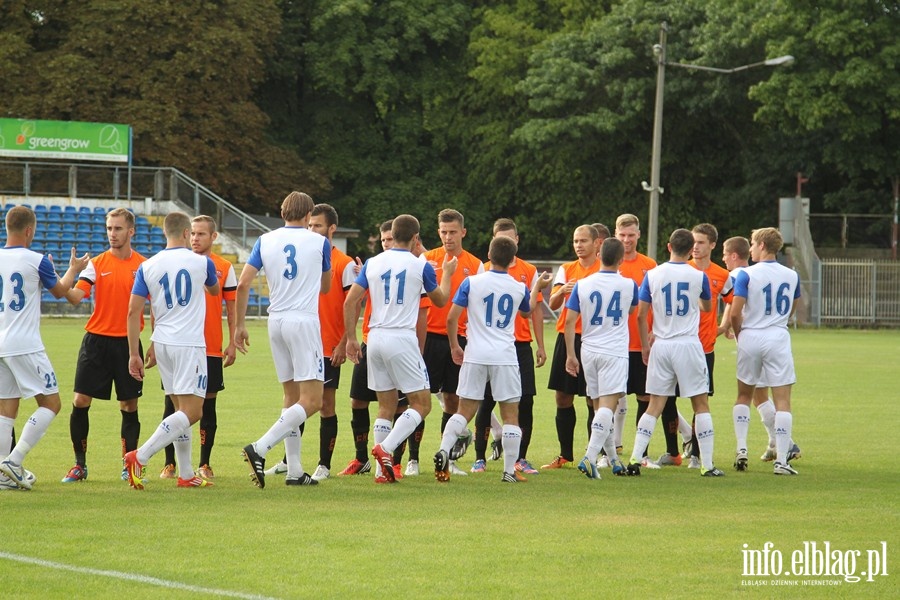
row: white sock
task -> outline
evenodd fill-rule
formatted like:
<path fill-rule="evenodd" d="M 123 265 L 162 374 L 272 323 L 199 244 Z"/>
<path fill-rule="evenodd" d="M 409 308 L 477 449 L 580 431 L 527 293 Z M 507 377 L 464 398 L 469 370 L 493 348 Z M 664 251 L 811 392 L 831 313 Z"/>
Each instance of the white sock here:
<path fill-rule="evenodd" d="M 374 445 L 381 444 L 388 436 L 392 430 L 392 425 L 391 421 L 386 419 L 376 418 L 373 425 L 373 441 Z M 374 461 L 376 468 L 375 476 L 377 477 L 382 475 L 381 465 L 379 461 Z"/>
<path fill-rule="evenodd" d="M 710 413 L 695 413 L 695 426 L 701 461 L 702 469 L 709 470 L 713 468 L 714 433 L 712 417 Z"/>
<path fill-rule="evenodd" d="M 289 435 L 294 428 L 298 428 L 307 420 L 307 414 L 304 408 L 299 404 L 295 404 L 283 411 L 281 416 L 262 437 L 254 443 L 255 451 L 264 459 L 269 450 L 276 446 Z"/>
<path fill-rule="evenodd" d="M 787 463 L 786 456 L 791 446 L 792 424 L 792 413 L 785 411 L 776 411 L 774 423 L 775 425 L 776 447 L 777 456 L 776 461 L 785 464 Z"/>
<path fill-rule="evenodd" d="M 177 411 L 163 420 L 148 440 L 142 446 L 137 449 L 136 457 L 140 464 L 146 465 L 152 456 L 174 441 L 184 430 L 190 427 L 190 422 L 186 414 L 181 411 Z"/>
<path fill-rule="evenodd" d="M 192 428 L 188 426 L 173 442 L 180 479 L 190 479 L 194 477 L 194 471 L 192 467 L 191 445 L 192 441 Z"/>
<path fill-rule="evenodd" d="M 631 463 L 640 463 L 644 453 L 648 446 L 658 418 L 646 413 L 639 419 L 636 430 L 634 446 L 631 459 Z"/>
<path fill-rule="evenodd" d="M 614 427 L 614 436 L 613 445 L 616 447 L 621 447 L 623 434 L 625 423 L 625 419 L 627 412 L 627 396 L 623 396 L 619 398 L 614 420 L 613 429 Z M 607 454 L 609 456 L 608 451 Z"/>
<path fill-rule="evenodd" d="M 503 426 L 496 414 L 492 410 L 491 415 L 491 426 L 492 438 L 495 440 L 500 440 L 503 436 Z"/>
<path fill-rule="evenodd" d="M 693 438 L 693 432 L 692 428 L 691 423 L 687 421 L 679 411 L 678 414 L 678 425 L 679 433 L 681 434 L 683 442 L 685 443 L 689 441 Z"/>
<path fill-rule="evenodd" d="M 613 414 L 611 410 L 602 406 L 600 409 L 596 411 L 591 426 L 591 434 L 585 455 L 588 460 L 591 464 L 596 464 L 600 452 L 610 435 L 613 424 Z M 616 455 L 614 451 L 613 457 Z"/>
<path fill-rule="evenodd" d="M 610 462 L 611 463 L 619 460 L 617 448 L 614 439 L 614 435 L 608 435 L 604 444 L 604 448 L 607 457 Z"/>
<path fill-rule="evenodd" d="M 448 421 L 445 427 L 441 442 L 440 449 L 448 453 L 448 454 L 455 444 L 459 436 L 464 434 L 468 423 L 465 418 L 459 414 L 454 414 Z"/>
<path fill-rule="evenodd" d="M 304 472 L 301 453 L 302 447 L 302 439 L 299 426 L 292 428 L 288 435 L 284 440 L 285 453 L 287 469 L 286 476 L 293 479 L 301 477 Z"/>
<path fill-rule="evenodd" d="M 750 418 L 750 409 L 748 405 L 740 404 L 735 404 L 733 408 L 733 417 L 734 427 L 737 443 L 737 451 L 747 450 L 747 438 L 749 430 Z"/>
<path fill-rule="evenodd" d="M 520 427 L 513 425 L 502 425 L 503 450 L 504 456 L 504 472 L 512 474 L 515 470 L 515 465 L 518 458 L 520 449 L 522 432 Z"/>
<path fill-rule="evenodd" d="M 393 453 L 398 446 L 411 435 L 422 421 L 422 417 L 414 408 L 407 408 L 397 419 L 390 434 L 380 443 L 383 450 L 389 453 Z"/>
<path fill-rule="evenodd" d="M 770 398 L 766 401 L 758 406 L 756 406 L 762 421 L 767 431 L 769 439 L 768 444 L 769 447 L 775 447 L 776 442 L 775 429 L 775 417 L 776 411 L 774 403 Z"/>
<path fill-rule="evenodd" d="M 0 416 L 0 458 L 4 458 L 9 455 L 12 449 L 12 432 L 14 428 L 15 420 L 11 418 Z"/>
<path fill-rule="evenodd" d="M 31 415 L 23 428 L 21 435 L 16 446 L 10 453 L 8 458 L 11 462 L 21 465 L 25 457 L 30 451 L 40 440 L 46 432 L 50 424 L 56 415 L 52 410 L 42 407 L 38 407 L 35 412 Z"/>

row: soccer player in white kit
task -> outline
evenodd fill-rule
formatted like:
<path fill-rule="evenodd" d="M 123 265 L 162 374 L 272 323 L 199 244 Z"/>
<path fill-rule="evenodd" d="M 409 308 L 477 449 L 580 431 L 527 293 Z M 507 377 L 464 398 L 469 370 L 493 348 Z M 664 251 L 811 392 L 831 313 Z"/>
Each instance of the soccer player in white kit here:
<path fill-rule="evenodd" d="M 250 468 L 252 481 L 260 488 L 265 487 L 265 455 L 284 439 L 287 462 L 286 485 L 314 485 L 319 483 L 302 470 L 300 425 L 321 408 L 324 389 L 324 358 L 318 312 L 319 294 L 328 292 L 331 286 L 331 245 L 327 238 L 307 229 L 314 203 L 310 195 L 294 191 L 282 201 L 281 213 L 286 225 L 259 237 L 242 272 L 238 283 L 235 346 L 240 351 L 246 354 L 249 337 L 245 323 L 250 288 L 259 271 L 264 269 L 270 296 L 268 332 L 276 374 L 283 387 L 283 414 L 261 438 L 243 448 L 243 455 Z"/>
<path fill-rule="evenodd" d="M 756 386 L 767 386 L 771 388 L 776 411 L 775 418 L 776 458 L 774 465 L 774 475 L 796 475 L 797 471 L 788 463 L 788 455 L 791 450 L 792 416 L 790 405 L 791 387 L 796 381 L 789 331 L 787 325 L 796 307 L 796 301 L 800 296 L 799 274 L 776 262 L 775 257 L 784 244 L 778 229 L 769 227 L 752 231 L 750 252 L 755 264 L 741 271 L 735 279 L 735 293 L 731 316 L 731 324 L 738 342 L 737 357 L 738 403 L 749 404 Z"/>
<path fill-rule="evenodd" d="M 381 475 L 376 477 L 376 483 L 395 483 L 392 453 L 418 426 L 431 410 L 430 386 L 427 369 L 420 350 L 416 330 L 421 294 L 425 292 L 437 308 L 444 306 L 449 299 L 452 276 L 457 266 L 457 258 L 443 257 L 441 283 L 437 283 L 435 270 L 429 262 L 417 258 L 412 251 L 418 243 L 420 224 L 414 216 L 404 214 L 393 219 L 391 230 L 394 247 L 366 261 L 351 288 L 344 303 L 344 322 L 347 339 L 347 358 L 355 364 L 359 363 L 360 347 L 356 334 L 361 301 L 368 290 L 371 312 L 367 345 L 367 387 L 376 392 L 379 408 L 373 427 L 374 446 L 371 453 L 381 468 Z M 398 402 L 398 389 L 405 391 L 409 406 L 391 427 Z"/>
<path fill-rule="evenodd" d="M 516 311 L 526 319 L 533 309 L 539 291 L 549 285 L 553 277 L 547 272 L 535 280 L 532 293 L 525 284 L 508 276 L 507 269 L 516 256 L 517 244 L 511 238 L 500 236 L 492 239 L 489 249 L 490 271 L 470 276 L 462 282 L 454 297 L 447 324 L 452 357 L 455 363 L 461 365 L 458 389 L 459 403 L 458 410 L 448 421 L 443 434 L 440 448 L 434 457 L 436 479 L 444 483 L 450 479 L 449 454 L 484 399 L 486 385 L 490 382 L 493 399 L 499 404 L 502 425 L 504 465 L 503 482 L 515 483 L 526 479 L 514 468 L 519 456 L 521 433 L 518 423 L 518 405 L 521 395 L 521 382 L 515 343 L 515 321 Z M 467 344 L 464 350 L 458 342 L 457 333 L 460 317 L 464 309 L 468 310 Z"/>
<path fill-rule="evenodd" d="M 627 468 L 628 475 L 640 475 L 640 460 L 651 438 L 656 422 L 664 407 L 668 396 L 674 395 L 676 383 L 682 396 L 690 397 L 695 415 L 697 441 L 701 456 L 701 477 L 719 477 L 725 474 L 713 466 L 713 451 L 714 431 L 708 405 L 709 382 L 706 360 L 698 334 L 700 311 L 709 311 L 711 307 L 711 294 L 709 281 L 705 273 L 694 268 L 688 263 L 694 244 L 693 234 L 687 229 L 676 229 L 670 236 L 668 244 L 670 260 L 648 272 L 640 287 L 638 321 L 642 347 L 642 357 L 647 366 L 646 390 L 651 397 L 647 411 L 638 421 L 632 457 Z M 648 312 L 652 306 L 654 345 L 649 345 Z"/>
<path fill-rule="evenodd" d="M 184 477 L 178 477 L 177 487 L 210 487 L 212 483 L 195 475 L 190 465 L 190 427 L 201 418 L 207 386 L 207 365 L 204 329 L 206 309 L 204 289 L 217 296 L 220 290 L 215 265 L 209 257 L 197 254 L 190 249 L 191 221 L 185 213 L 173 212 L 165 217 L 163 228 L 167 241 L 166 249 L 141 264 L 137 271 L 128 310 L 127 331 L 129 350 L 129 373 L 141 382 L 145 374 L 145 363 L 139 352 L 141 321 L 145 302 L 149 296 L 154 320 L 154 327 L 146 358 L 148 365 L 157 364 L 164 391 L 172 398 L 176 412 L 163 420 L 148 440 L 136 450 L 126 453 L 123 460 L 129 484 L 135 489 L 143 490 L 143 469 L 152 456 L 169 444 L 177 441 L 176 448 Z"/>
<path fill-rule="evenodd" d="M 61 407 L 57 379 L 44 347 L 40 333 L 41 287 L 47 289 L 56 298 L 64 297 L 71 303 L 77 305 L 81 297 L 72 288 L 78 273 L 88 265 L 89 256 L 76 257 L 74 247 L 71 252 L 69 267 L 62 279 L 58 277 L 49 258 L 29 249 L 36 230 L 36 216 L 29 207 L 15 206 L 6 213 L 6 246 L 0 249 L 0 458 L 0 490 L 19 488 L 30 491 L 36 478 L 22 466 L 25 457 L 43 436 Z M 35 397 L 38 407 L 29 418 L 14 449 L 10 450 L 13 429 L 21 398 Z"/>
<path fill-rule="evenodd" d="M 618 269 L 624 258 L 624 244 L 616 238 L 606 238 L 600 248 L 601 270 L 577 282 L 566 304 L 568 311 L 565 326 L 565 337 L 567 352 L 566 371 L 574 377 L 580 369 L 584 372 L 587 393 L 593 404 L 594 416 L 591 425 L 591 434 L 584 458 L 578 463 L 577 468 L 590 479 L 601 479 L 596 464 L 601 449 L 605 449 L 614 475 L 625 475 L 626 471 L 617 455 L 613 426 L 614 414 L 627 389 L 629 359 L 629 339 L 628 316 L 635 311 L 638 304 L 638 288 L 634 281 L 619 274 Z M 575 348 L 575 329 L 580 316 L 582 323 L 581 352 L 579 358 Z"/>

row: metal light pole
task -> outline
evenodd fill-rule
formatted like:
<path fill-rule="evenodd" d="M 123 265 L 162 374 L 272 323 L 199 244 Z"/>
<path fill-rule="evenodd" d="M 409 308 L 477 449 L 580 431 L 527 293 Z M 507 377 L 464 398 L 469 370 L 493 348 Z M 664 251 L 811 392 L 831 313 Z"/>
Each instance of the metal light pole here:
<path fill-rule="evenodd" d="M 727 69 L 698 65 L 667 62 L 666 48 L 667 30 L 667 22 L 662 22 L 660 28 L 660 42 L 652 47 L 658 64 L 655 103 L 651 166 L 651 183 L 642 182 L 642 188 L 650 194 L 649 203 L 648 234 L 648 255 L 655 260 L 658 240 L 659 196 L 664 190 L 660 186 L 660 174 L 665 74 L 666 65 L 688 69 L 714 72 L 718 73 L 729 74 L 761 66 L 773 66 L 788 65 L 794 63 L 794 58 L 789 55 Z"/>

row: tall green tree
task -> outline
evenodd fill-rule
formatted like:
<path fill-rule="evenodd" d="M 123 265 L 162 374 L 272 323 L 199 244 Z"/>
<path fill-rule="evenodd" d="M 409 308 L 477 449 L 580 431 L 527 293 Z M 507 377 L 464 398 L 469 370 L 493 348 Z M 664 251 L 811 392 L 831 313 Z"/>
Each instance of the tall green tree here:
<path fill-rule="evenodd" d="M 304 163 L 295 151 L 273 144 L 268 133 L 268 116 L 253 103 L 254 89 L 265 81 L 264 60 L 272 49 L 271 38 L 281 25 L 274 2 L 185 3 L 171 0 L 125 4 L 108 0 L 81 1 L 49 0 L 41 3 L 40 18 L 24 3 L 4 3 L 3 34 L 14 36 L 13 55 L 17 68 L 2 70 L 0 87 L 18 92 L 5 98 L 6 114 L 30 118 L 121 122 L 133 125 L 135 164 L 177 166 L 243 207 L 275 206 L 293 186 L 316 191 L 328 189 L 323 172 Z"/>

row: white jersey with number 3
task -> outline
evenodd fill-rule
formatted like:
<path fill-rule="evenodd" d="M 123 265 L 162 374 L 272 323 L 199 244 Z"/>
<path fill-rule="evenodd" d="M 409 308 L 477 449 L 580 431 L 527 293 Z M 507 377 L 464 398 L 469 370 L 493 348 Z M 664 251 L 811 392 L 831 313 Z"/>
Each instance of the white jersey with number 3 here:
<path fill-rule="evenodd" d="M 279 316 L 296 313 L 317 319 L 322 273 L 331 270 L 331 245 L 328 239 L 303 227 L 285 226 L 261 235 L 253 247 L 247 262 L 258 270 L 264 269 L 269 289 L 270 304 L 268 311 L 270 315 Z"/>
<path fill-rule="evenodd" d="M 45 349 L 39 331 L 41 313 L 41 287 L 52 288 L 57 284 L 57 277 L 52 264 L 46 256 L 20 246 L 0 248 L 0 356 L 11 356 L 38 352 Z"/>

